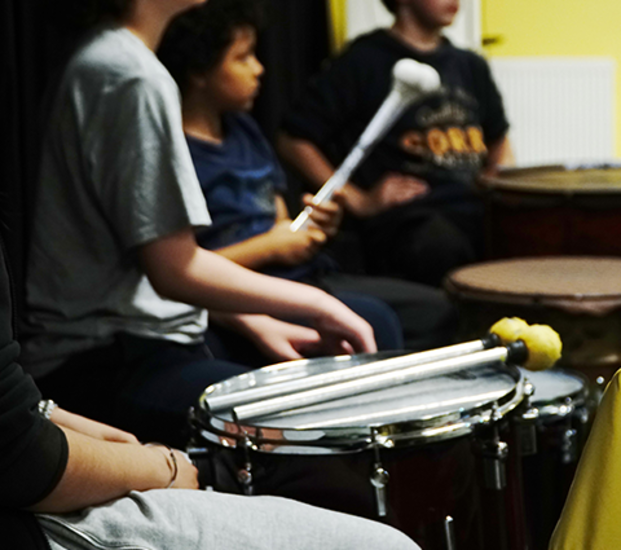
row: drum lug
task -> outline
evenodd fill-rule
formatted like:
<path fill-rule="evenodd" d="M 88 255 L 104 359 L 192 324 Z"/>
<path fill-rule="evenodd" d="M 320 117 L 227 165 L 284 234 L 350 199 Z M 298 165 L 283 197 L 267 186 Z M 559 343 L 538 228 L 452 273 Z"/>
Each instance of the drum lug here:
<path fill-rule="evenodd" d="M 517 439 L 519 443 L 519 451 L 522 456 L 531 456 L 537 454 L 537 433 L 536 424 L 539 417 L 539 410 L 531 405 L 531 397 L 534 393 L 534 387 L 530 381 L 526 378 L 524 387 L 525 393 L 525 397 L 522 406 L 523 412 L 517 416 L 515 421 L 517 432 Z"/>
<path fill-rule="evenodd" d="M 522 456 L 534 456 L 537 452 L 537 435 L 536 420 L 539 416 L 539 411 L 535 408 L 530 408 L 524 412 L 521 418 L 516 420 L 517 428 L 517 438 L 519 442 L 519 451 Z"/>
<path fill-rule="evenodd" d="M 250 449 L 254 448 L 254 446 L 247 434 L 242 441 L 240 441 L 244 456 L 244 467 L 238 470 L 237 477 L 240 484 L 245 495 L 249 496 L 253 496 L 253 472 L 252 463 L 250 457 Z"/>
<path fill-rule="evenodd" d="M 370 481 L 375 490 L 377 509 L 377 513 L 378 517 L 385 517 L 387 514 L 387 502 L 386 487 L 389 481 L 390 477 L 389 473 L 378 463 L 376 463 L 370 478 Z"/>
<path fill-rule="evenodd" d="M 487 489 L 496 490 L 503 490 L 506 486 L 506 474 L 505 465 L 508 455 L 508 444 L 500 440 L 499 434 L 497 426 L 494 426 L 492 439 L 482 443 L 482 449 L 484 485 Z M 491 417 L 494 422 L 498 422 L 500 418 L 499 407 L 495 403 Z"/>
<path fill-rule="evenodd" d="M 483 448 L 483 457 L 484 479 L 485 487 L 489 489 L 498 490 L 504 489 L 506 485 L 506 478 L 505 463 L 508 456 L 508 443 L 501 441 L 493 441 L 485 444 Z"/>
<path fill-rule="evenodd" d="M 580 425 L 584 426 L 585 425 L 589 422 L 590 418 L 590 416 L 589 411 L 587 407 L 583 407 L 579 409 L 578 409 L 576 413 L 576 417 Z"/>
<path fill-rule="evenodd" d="M 373 429 L 373 440 L 374 444 L 373 448 L 375 457 L 375 462 L 373 466 L 373 470 L 370 477 L 370 484 L 374 487 L 376 500 L 377 514 L 380 518 L 386 517 L 387 513 L 387 488 L 390 478 L 389 472 L 383 468 L 380 457 L 378 436 L 377 432 Z"/>
<path fill-rule="evenodd" d="M 562 460 L 563 464 L 570 464 L 576 462 L 578 459 L 578 451 L 577 430 L 572 428 L 567 428 L 563 434 L 562 445 Z"/>
<path fill-rule="evenodd" d="M 240 469 L 237 476 L 238 480 L 241 485 L 245 495 L 251 496 L 253 492 L 253 488 L 252 486 L 253 480 L 253 476 L 251 470 L 247 469 Z"/>

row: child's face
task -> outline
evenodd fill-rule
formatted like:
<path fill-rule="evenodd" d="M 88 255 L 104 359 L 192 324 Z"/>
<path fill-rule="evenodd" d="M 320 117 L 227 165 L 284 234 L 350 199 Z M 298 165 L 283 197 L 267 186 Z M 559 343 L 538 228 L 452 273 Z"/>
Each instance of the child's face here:
<path fill-rule="evenodd" d="M 409 7 L 420 22 L 427 27 L 433 29 L 446 27 L 452 23 L 459 9 L 460 0 L 404 0 L 403 3 Z"/>
<path fill-rule="evenodd" d="M 214 102 L 222 112 L 229 111 L 250 110 L 258 93 L 260 85 L 260 77 L 265 69 L 255 56 L 256 32 L 252 27 L 241 27 L 234 30 L 232 43 L 225 52 L 223 59 L 217 67 L 210 72 L 208 79 L 210 100 Z"/>

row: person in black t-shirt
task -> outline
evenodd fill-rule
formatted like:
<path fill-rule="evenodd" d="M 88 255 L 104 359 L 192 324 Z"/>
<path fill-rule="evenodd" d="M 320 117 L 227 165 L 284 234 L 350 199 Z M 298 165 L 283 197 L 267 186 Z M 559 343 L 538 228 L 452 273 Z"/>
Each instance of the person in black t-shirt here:
<path fill-rule="evenodd" d="M 346 209 L 361 237 L 369 271 L 439 285 L 449 269 L 477 260 L 482 254 L 482 206 L 472 185 L 480 171 L 490 171 L 511 155 L 507 139 L 508 124 L 500 96 L 485 60 L 474 53 L 454 47 L 442 34 L 442 29 L 454 20 L 460 0 L 385 0 L 385 5 L 397 15 L 394 27 L 373 32 L 358 39 L 320 75 L 313 79 L 304 98 L 285 119 L 279 141 L 279 153 L 317 188 L 326 181 L 349 152 L 390 91 L 392 66 L 401 58 L 411 58 L 434 67 L 441 76 L 441 90 L 414 103 L 358 169 L 344 189 Z"/>

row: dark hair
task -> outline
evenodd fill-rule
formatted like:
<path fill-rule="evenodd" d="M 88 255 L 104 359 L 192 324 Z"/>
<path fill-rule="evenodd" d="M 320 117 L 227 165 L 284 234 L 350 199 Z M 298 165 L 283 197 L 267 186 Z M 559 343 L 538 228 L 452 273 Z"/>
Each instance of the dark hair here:
<path fill-rule="evenodd" d="M 175 79 L 182 93 L 186 90 L 189 78 L 193 74 L 207 71 L 217 66 L 222 59 L 226 50 L 232 44 L 234 31 L 240 27 L 249 26 L 258 31 L 262 28 L 264 21 L 262 0 L 209 0 L 209 1 L 179 15 L 170 23 L 157 52 L 160 59 Z"/>
<path fill-rule="evenodd" d="M 385 6 L 391 13 L 395 13 L 396 12 L 397 2 L 396 0 L 382 0 L 382 2 Z"/>

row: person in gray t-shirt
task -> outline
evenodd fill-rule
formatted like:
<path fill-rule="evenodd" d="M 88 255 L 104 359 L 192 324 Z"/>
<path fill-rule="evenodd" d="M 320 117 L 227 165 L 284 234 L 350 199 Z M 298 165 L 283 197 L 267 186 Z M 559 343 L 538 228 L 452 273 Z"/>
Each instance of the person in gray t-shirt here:
<path fill-rule="evenodd" d="M 193 201 L 200 193 L 183 143 L 174 87 L 150 54 L 167 22 L 183 9 L 203 0 L 92 0 L 109 10 L 124 6 L 122 26 L 100 30 L 84 44 L 71 62 L 57 98 L 46 142 L 29 281 L 32 334 L 27 350 L 34 372 L 48 373 L 41 381 L 67 369 L 67 357 L 74 356 L 77 371 L 91 371 L 97 360 L 127 386 L 148 384 L 148 377 L 127 376 L 111 359 L 124 359 L 124 369 L 133 369 L 132 364 L 162 359 L 150 375 L 159 378 L 162 414 L 170 404 L 164 397 L 187 377 L 195 383 L 213 365 L 192 348 L 206 321 L 200 307 L 209 306 L 222 311 L 307 316 L 318 330 L 304 331 L 268 317 L 230 315 L 231 320 L 264 337 L 265 345 L 275 353 L 296 355 L 298 345 L 318 344 L 325 335 L 355 349 L 374 350 L 374 339 L 366 323 L 328 296 L 302 286 L 278 284 L 197 250 L 192 228 L 210 222 L 205 204 Z M 198 491 L 197 471 L 182 452 L 160 445 L 140 445 L 134 436 L 52 407 L 48 401 L 42 411 L 64 443 L 56 456 L 59 474 L 29 509 L 39 514 L 31 526 L 43 528 L 45 540 L 30 531 L 18 540 L 1 539 L 7 547 L 81 550 L 100 548 L 206 549 L 309 550 L 317 548 L 371 550 L 383 545 L 395 550 L 417 550 L 417 546 L 406 536 L 384 525 L 271 497 L 252 498 Z M 37 447 L 28 436 L 17 435 L 13 444 L 24 452 Z M 13 387 L 8 386 L 5 424 L 14 416 Z M 14 368 L 16 384 L 33 382 Z M 181 361 L 177 379 L 171 374 L 170 362 Z M 96 401 L 101 390 L 96 384 L 88 397 Z M 72 378 L 67 378 L 70 393 L 79 393 Z M 265 340 L 265 330 L 272 328 L 275 340 Z M 80 0 L 81 5 L 92 5 L 91 0 Z"/>
<path fill-rule="evenodd" d="M 222 322 L 239 330 L 276 361 L 298 358 L 309 352 L 329 354 L 376 349 L 371 327 L 340 302 L 316 288 L 259 275 L 197 246 L 194 230 L 211 222 L 183 134 L 179 93 L 175 82 L 153 54 L 170 14 L 197 4 L 201 0 L 135 0 L 129 18 L 98 27 L 87 37 L 70 60 L 55 96 L 44 141 L 40 180 L 35 206 L 27 285 L 28 320 L 23 362 L 43 390 L 73 410 L 135 432 L 141 440 L 155 439 L 178 445 L 183 444 L 187 410 L 210 383 L 246 370 L 240 366 L 210 359 L 202 341 L 206 325 L 206 307 Z M 306 319 L 311 327 L 290 324 L 281 319 Z"/>

